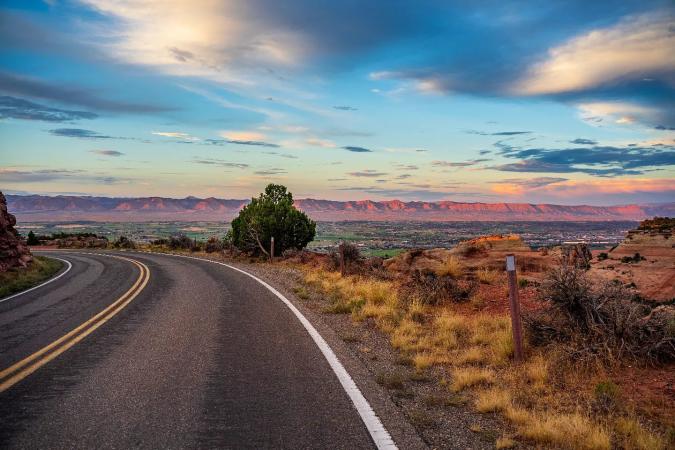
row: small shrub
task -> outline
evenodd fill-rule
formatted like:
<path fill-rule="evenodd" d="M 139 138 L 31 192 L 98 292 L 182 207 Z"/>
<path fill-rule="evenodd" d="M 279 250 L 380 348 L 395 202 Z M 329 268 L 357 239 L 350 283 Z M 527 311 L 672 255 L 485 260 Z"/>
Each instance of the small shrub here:
<path fill-rule="evenodd" d="M 506 390 L 495 388 L 477 392 L 475 403 L 476 410 L 481 413 L 504 411 L 508 408 L 511 403 L 511 394 Z"/>
<path fill-rule="evenodd" d="M 134 249 L 136 248 L 136 244 L 130 239 L 124 236 L 120 236 L 117 240 L 112 243 L 112 246 L 117 249 Z"/>
<path fill-rule="evenodd" d="M 178 233 L 180 234 L 173 235 L 168 238 L 167 243 L 168 247 L 173 250 L 187 250 L 194 251 L 197 247 L 197 242 L 186 235 L 182 233 Z"/>
<path fill-rule="evenodd" d="M 522 278 L 518 278 L 518 285 L 520 288 L 524 288 L 528 286 L 529 285 L 529 281 L 526 279 Z"/>
<path fill-rule="evenodd" d="M 600 252 L 597 257 L 598 260 L 601 261 L 608 259 L 609 256 L 607 252 Z"/>
<path fill-rule="evenodd" d="M 609 380 L 605 381 L 602 381 L 596 384 L 594 394 L 596 405 L 600 410 L 606 411 L 610 410 L 615 404 L 619 395 L 619 388 L 616 384 Z"/>
<path fill-rule="evenodd" d="M 460 282 L 451 276 L 438 274 L 428 270 L 426 271 L 415 271 L 411 276 L 410 281 L 403 286 L 402 290 L 405 297 L 413 299 L 419 299 L 422 303 L 430 305 L 439 305 L 446 301 L 461 302 L 469 301 L 469 299 L 476 290 L 477 286 L 475 282 Z"/>
<path fill-rule="evenodd" d="M 505 436 L 497 439 L 495 444 L 495 448 L 498 450 L 503 449 L 508 449 L 516 447 L 517 443 L 511 438 Z"/>
<path fill-rule="evenodd" d="M 26 240 L 27 245 L 32 246 L 40 245 L 40 241 L 32 230 L 28 232 L 27 238 L 27 242 Z"/>
<path fill-rule="evenodd" d="M 223 251 L 224 247 L 223 241 L 218 238 L 214 236 L 211 236 L 206 242 L 204 248 L 207 253 L 211 253 Z"/>

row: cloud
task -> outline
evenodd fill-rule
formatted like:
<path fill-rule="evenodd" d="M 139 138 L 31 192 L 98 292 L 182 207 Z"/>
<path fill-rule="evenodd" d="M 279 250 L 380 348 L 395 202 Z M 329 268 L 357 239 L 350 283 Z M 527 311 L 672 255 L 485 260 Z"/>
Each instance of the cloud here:
<path fill-rule="evenodd" d="M 494 183 L 492 191 L 499 195 L 526 196 L 529 200 L 535 196 L 539 198 L 545 198 L 551 201 L 568 203 L 582 198 L 597 204 L 625 204 L 637 202 L 670 201 L 675 194 L 675 182 L 671 179 L 629 178 L 621 179 L 608 179 L 581 180 L 562 180 L 535 186 L 528 186 L 525 179 L 522 185 L 508 182 L 514 180 L 504 180 Z"/>
<path fill-rule="evenodd" d="M 315 138 L 311 138 L 304 141 L 309 145 L 314 147 L 331 148 L 336 148 L 337 144 L 329 140 L 319 139 Z"/>
<path fill-rule="evenodd" d="M 268 176 L 273 176 L 277 175 L 286 174 L 287 172 L 286 170 L 279 168 L 271 168 L 273 169 L 260 170 L 253 173 L 257 175 Z"/>
<path fill-rule="evenodd" d="M 94 113 L 83 111 L 77 111 L 54 108 L 34 103 L 24 99 L 8 96 L 0 96 L 0 119 L 9 118 L 24 120 L 33 120 L 51 122 L 64 122 L 85 119 L 94 119 L 99 116 Z"/>
<path fill-rule="evenodd" d="M 361 153 L 365 153 L 372 152 L 372 150 L 363 147 L 355 146 L 345 146 L 341 148 L 352 152 Z"/>
<path fill-rule="evenodd" d="M 186 141 L 198 141 L 201 140 L 197 137 L 191 136 L 190 134 L 182 132 L 168 132 L 154 131 L 150 133 L 153 135 L 172 138 L 181 140 Z"/>
<path fill-rule="evenodd" d="M 675 166 L 675 147 L 659 146 L 647 147 L 631 146 L 623 147 L 601 146 L 553 149 L 532 148 L 528 149 L 514 148 L 505 148 L 499 153 L 508 158 L 518 158 L 522 161 L 494 166 L 487 168 L 501 171 L 520 172 L 565 173 L 584 173 L 599 176 L 639 175 L 652 168 Z"/>
<path fill-rule="evenodd" d="M 337 110 L 348 111 L 357 111 L 358 109 L 354 107 L 343 105 L 341 106 L 333 106 L 333 108 Z"/>
<path fill-rule="evenodd" d="M 419 168 L 417 165 L 409 164 L 396 164 L 397 170 L 404 170 L 408 171 L 415 170 L 419 170 Z"/>
<path fill-rule="evenodd" d="M 455 162 L 436 160 L 431 162 L 432 166 L 439 167 L 447 167 L 451 168 L 466 167 L 473 166 L 478 164 L 482 162 L 486 162 L 492 160 L 490 159 L 480 158 L 482 159 L 477 159 L 461 162 Z"/>
<path fill-rule="evenodd" d="M 117 157 L 125 155 L 123 154 L 125 153 L 114 150 L 107 150 L 102 149 L 98 150 L 91 150 L 88 152 L 104 156 L 108 156 Z"/>
<path fill-rule="evenodd" d="M 654 127 L 654 129 L 664 131 L 664 130 L 671 131 L 675 131 L 675 127 L 667 127 L 663 125 L 658 125 Z"/>
<path fill-rule="evenodd" d="M 675 16 L 669 9 L 626 17 L 614 26 L 592 30 L 549 50 L 547 59 L 531 68 L 526 76 L 515 84 L 513 91 L 518 94 L 530 95 L 555 94 L 587 90 L 612 83 L 648 78 L 661 79 L 672 82 L 672 75 L 675 70 L 675 34 L 672 27 Z"/>
<path fill-rule="evenodd" d="M 196 158 L 190 162 L 199 164 L 208 165 L 213 165 L 221 167 L 242 169 L 246 169 L 250 167 L 250 165 L 245 163 L 235 163 L 218 159 L 210 158 Z"/>
<path fill-rule="evenodd" d="M 244 141 L 263 141 L 266 139 L 266 135 L 262 133 L 251 131 L 225 131 L 220 133 L 221 136 L 229 140 Z"/>
<path fill-rule="evenodd" d="M 493 132 L 489 132 L 473 130 L 465 130 L 465 133 L 486 136 L 510 136 L 530 134 L 533 133 L 530 131 L 507 131 Z"/>
<path fill-rule="evenodd" d="M 351 172 L 347 174 L 353 177 L 360 177 L 375 178 L 387 175 L 387 173 L 381 172 L 379 172 L 375 170 L 369 169 L 370 170 L 366 170 L 353 172 Z"/>
<path fill-rule="evenodd" d="M 502 194 L 522 195 L 524 193 L 551 185 L 567 181 L 567 178 L 555 177 L 536 177 L 534 178 L 525 179 L 517 178 L 506 179 L 490 182 L 494 185 L 492 190 L 497 193 Z"/>
<path fill-rule="evenodd" d="M 84 129 L 72 128 L 61 128 L 59 129 L 53 129 L 49 131 L 52 135 L 66 137 L 70 137 L 86 139 L 119 139 L 113 136 L 103 135 L 94 131 Z"/>
<path fill-rule="evenodd" d="M 216 145 L 220 146 L 228 144 L 243 145 L 264 147 L 273 148 L 280 148 L 281 146 L 277 144 L 267 142 L 257 141 L 244 141 L 240 140 L 220 139 L 206 139 L 204 142 L 211 145 Z"/>
<path fill-rule="evenodd" d="M 596 145 L 597 141 L 589 139 L 581 138 L 577 138 L 568 142 L 579 145 Z"/>
<path fill-rule="evenodd" d="M 661 123 L 675 123 L 675 113 L 655 105 L 648 106 L 638 103 L 614 101 L 603 101 L 599 102 L 589 102 L 576 104 L 582 119 L 594 125 L 601 125 L 607 123 L 612 123 L 622 125 L 627 125 L 638 123 L 652 127 L 656 124 Z"/>
<path fill-rule="evenodd" d="M 126 183 L 130 181 L 128 178 L 123 178 L 111 176 L 103 174 L 89 173 L 83 170 L 51 169 L 29 170 L 30 171 L 0 168 L 0 176 L 4 182 L 11 183 L 43 183 L 52 181 L 67 180 L 71 182 L 111 184 Z"/>
<path fill-rule="evenodd" d="M 28 97 L 57 102 L 69 105 L 75 105 L 96 111 L 116 113 L 134 113 L 138 114 L 166 112 L 176 110 L 174 108 L 158 105 L 135 103 L 105 99 L 80 88 L 73 88 L 60 84 L 51 84 L 34 78 L 21 76 L 6 72 L 0 72 L 0 91 L 8 94 Z"/>

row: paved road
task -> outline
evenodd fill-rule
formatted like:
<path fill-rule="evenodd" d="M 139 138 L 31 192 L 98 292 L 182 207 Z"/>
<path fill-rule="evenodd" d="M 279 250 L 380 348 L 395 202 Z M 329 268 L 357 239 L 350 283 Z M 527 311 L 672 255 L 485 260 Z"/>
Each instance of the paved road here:
<path fill-rule="evenodd" d="M 17 448 L 183 448 L 190 447 L 245 448 L 374 448 L 370 437 L 357 412 L 324 357 L 291 311 L 265 288 L 244 274 L 208 262 L 158 255 L 131 253 L 125 255 L 146 265 L 150 273 L 149 283 L 126 307 L 84 339 L 0 395 L 0 447 Z M 130 262 L 107 256 L 62 252 L 53 254 L 72 262 L 73 270 L 55 282 L 0 305 L 0 370 L 45 346 L 113 303 L 133 286 L 142 270 Z"/>

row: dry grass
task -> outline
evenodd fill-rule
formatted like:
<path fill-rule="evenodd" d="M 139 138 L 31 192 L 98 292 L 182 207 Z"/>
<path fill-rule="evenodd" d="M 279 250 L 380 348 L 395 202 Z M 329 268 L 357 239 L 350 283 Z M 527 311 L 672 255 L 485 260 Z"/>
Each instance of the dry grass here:
<path fill-rule="evenodd" d="M 454 392 L 458 392 L 468 387 L 490 384 L 494 381 L 495 375 L 493 371 L 487 368 L 469 367 L 461 367 L 453 369 L 452 374 L 452 381 L 451 388 Z"/>
<path fill-rule="evenodd" d="M 511 405 L 511 394 L 506 390 L 498 388 L 493 388 L 486 390 L 480 391 L 476 394 L 475 405 L 477 411 L 482 413 L 504 411 Z"/>
<path fill-rule="evenodd" d="M 572 449 L 603 450 L 610 449 L 610 436 L 605 428 L 593 422 L 588 418 L 577 413 L 569 414 L 562 414 L 541 412 L 536 414 L 529 414 L 528 419 L 525 423 L 519 426 L 519 432 L 525 438 L 530 439 L 538 443 L 543 443 L 559 447 Z"/>
<path fill-rule="evenodd" d="M 615 424 L 615 428 L 619 437 L 620 442 L 623 448 L 627 449 L 646 450 L 661 450 L 666 448 L 666 444 L 662 438 L 646 429 L 636 419 L 630 418 L 618 418 Z"/>
<path fill-rule="evenodd" d="M 451 256 L 446 260 L 445 260 L 441 266 L 436 271 L 437 276 L 449 276 L 456 279 L 461 277 L 464 273 L 464 268 L 459 259 L 455 256 Z"/>
<path fill-rule="evenodd" d="M 491 285 L 495 284 L 499 280 L 501 275 L 498 271 L 486 267 L 479 269 L 475 272 L 476 278 L 480 283 Z"/>
<path fill-rule="evenodd" d="M 507 437 L 501 437 L 496 440 L 495 447 L 497 449 L 508 449 L 516 447 L 517 443 L 511 438 Z"/>
<path fill-rule="evenodd" d="M 395 282 L 370 279 L 358 276 L 341 277 L 339 273 L 311 269 L 304 280 L 353 316 L 356 321 L 372 319 L 379 328 L 390 336 L 392 346 L 399 350 L 406 363 L 414 366 L 420 376 L 430 374 L 421 372 L 434 366 L 446 366 L 452 376 L 439 382 L 454 392 L 465 391 L 462 397 L 472 396 L 475 409 L 483 413 L 493 412 L 503 415 L 518 430 L 518 437 L 528 440 L 536 447 L 547 446 L 565 448 L 610 449 L 610 442 L 627 449 L 666 449 L 665 439 L 647 429 L 633 418 L 613 419 L 592 409 L 593 391 L 597 379 L 591 369 L 560 365 L 555 348 L 546 351 L 527 348 L 528 360 L 520 365 L 512 363 L 513 347 L 510 318 L 505 315 L 481 313 L 462 313 L 459 305 L 432 306 L 420 298 L 408 298 L 406 302 L 400 300 Z M 394 375 L 381 375 L 377 381 L 391 389 L 403 389 L 404 378 Z M 443 275 L 458 277 L 464 272 L 458 259 L 449 259 L 443 267 Z M 486 268 L 475 273 L 480 282 L 500 284 L 500 278 Z M 510 437 L 501 437 L 496 444 L 498 448 L 510 448 L 516 444 Z M 481 308 L 481 301 L 472 299 L 472 307 Z M 430 403 L 449 403 L 445 400 L 432 399 Z"/>

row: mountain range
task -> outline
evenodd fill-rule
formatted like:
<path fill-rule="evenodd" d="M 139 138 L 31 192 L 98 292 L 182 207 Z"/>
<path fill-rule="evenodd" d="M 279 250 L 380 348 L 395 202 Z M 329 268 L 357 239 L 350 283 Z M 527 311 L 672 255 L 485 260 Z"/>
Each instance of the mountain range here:
<path fill-rule="evenodd" d="M 675 216 L 675 202 L 654 204 L 634 204 L 615 206 L 563 205 L 549 204 L 456 202 L 452 201 L 425 202 L 419 201 L 404 202 L 399 200 L 379 201 L 364 200 L 358 201 L 340 201 L 309 199 L 296 199 L 295 205 L 316 220 L 336 221 L 347 220 L 371 220 L 468 221 L 472 220 L 483 221 L 583 221 L 638 220 L 655 216 Z M 123 198 L 61 195 L 57 196 L 31 195 L 7 195 L 9 211 L 15 214 L 19 221 L 57 221 L 80 220 L 107 221 L 133 221 L 168 220 L 185 221 L 208 220 L 231 220 L 249 200 L 187 197 L 182 199 L 155 197 Z"/>

